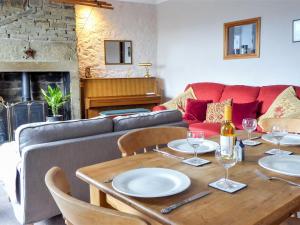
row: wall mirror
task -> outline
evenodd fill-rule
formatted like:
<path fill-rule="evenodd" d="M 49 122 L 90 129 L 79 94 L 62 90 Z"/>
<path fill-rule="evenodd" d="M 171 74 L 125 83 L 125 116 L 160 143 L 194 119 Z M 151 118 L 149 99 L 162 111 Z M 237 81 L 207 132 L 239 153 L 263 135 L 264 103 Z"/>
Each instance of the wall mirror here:
<path fill-rule="evenodd" d="M 132 64 L 132 41 L 122 40 L 105 40 L 104 42 L 105 60 L 105 64 L 108 65 L 127 65 Z"/>
<path fill-rule="evenodd" d="M 232 59 L 253 58 L 260 58 L 260 41 L 261 21 L 261 17 L 256 18 L 238 21 L 227 23 L 224 24 L 224 59 Z"/>

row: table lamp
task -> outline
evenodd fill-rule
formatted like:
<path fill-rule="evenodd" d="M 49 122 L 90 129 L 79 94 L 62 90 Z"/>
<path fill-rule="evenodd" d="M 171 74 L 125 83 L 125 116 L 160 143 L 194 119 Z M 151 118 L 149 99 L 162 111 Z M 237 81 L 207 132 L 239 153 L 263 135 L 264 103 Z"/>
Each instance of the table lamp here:
<path fill-rule="evenodd" d="M 152 63 L 140 63 L 139 66 L 141 66 L 145 67 L 146 71 L 146 75 L 145 73 L 144 77 L 147 78 L 151 77 L 150 72 L 149 74 L 150 68 L 152 65 Z"/>

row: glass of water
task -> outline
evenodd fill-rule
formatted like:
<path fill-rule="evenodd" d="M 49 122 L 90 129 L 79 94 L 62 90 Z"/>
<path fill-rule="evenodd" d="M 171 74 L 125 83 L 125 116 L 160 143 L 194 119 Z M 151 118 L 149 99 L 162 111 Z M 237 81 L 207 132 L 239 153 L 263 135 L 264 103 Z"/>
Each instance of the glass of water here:
<path fill-rule="evenodd" d="M 203 143 L 204 141 L 204 132 L 202 131 L 188 131 L 187 136 L 187 141 L 189 145 L 193 148 L 194 152 L 194 157 L 192 158 L 192 162 L 196 164 L 201 162 L 201 159 L 198 158 L 198 151 Z"/>
<path fill-rule="evenodd" d="M 281 140 L 287 135 L 288 135 L 288 132 L 286 130 L 279 126 L 275 125 L 272 128 L 272 133 L 271 131 L 272 136 L 276 141 L 278 147 L 277 151 L 280 151 Z"/>

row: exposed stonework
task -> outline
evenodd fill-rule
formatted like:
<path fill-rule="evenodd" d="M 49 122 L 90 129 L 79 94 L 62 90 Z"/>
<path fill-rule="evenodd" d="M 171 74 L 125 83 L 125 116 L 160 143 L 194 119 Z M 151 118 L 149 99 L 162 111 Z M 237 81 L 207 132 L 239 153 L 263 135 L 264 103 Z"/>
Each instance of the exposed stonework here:
<path fill-rule="evenodd" d="M 5 4 L 0 10 L 0 38 L 1 42 L 0 53 L 0 60 L 8 61 L 17 60 L 24 60 L 24 48 L 28 48 L 30 42 L 31 47 L 37 51 L 36 60 L 43 61 L 51 60 L 52 61 L 59 60 L 76 61 L 76 43 L 75 20 L 74 6 L 49 3 L 48 0 L 29 0 L 29 6 L 24 9 L 19 7 L 15 7 Z"/>
<path fill-rule="evenodd" d="M 75 13 L 74 6 L 68 5 L 50 3 L 49 0 L 28 0 L 28 4 L 24 9 L 22 5 L 12 5 L 8 3 L 4 3 L 0 8 L 0 72 L 14 70 L 13 64 L 18 66 L 18 71 L 22 70 L 21 65 L 26 65 L 23 71 L 49 71 L 48 65 L 55 65 L 52 71 L 63 71 L 70 72 L 71 84 L 71 91 L 72 109 L 73 118 L 77 118 L 80 116 L 79 79 L 77 54 Z M 29 46 L 37 52 L 34 59 L 30 58 L 26 59 L 24 52 Z M 24 1 L 20 0 L 21 4 Z M 11 1 L 3 1 L 6 2 L 13 2 Z"/>
<path fill-rule="evenodd" d="M 75 9 L 76 13 L 76 25 L 78 41 L 78 56 L 81 76 L 84 76 L 85 67 L 92 66 L 91 73 L 93 76 L 100 77 L 111 77 L 142 76 L 145 74 L 145 70 L 137 65 L 142 62 L 152 62 L 154 65 L 150 72 L 155 75 L 156 55 L 156 43 L 157 37 L 156 32 L 156 6 L 152 5 L 113 1 L 108 1 L 114 5 L 114 10 L 107 10 L 76 5 Z M 132 40 L 133 44 L 133 65 L 111 66 L 106 66 L 104 60 L 104 40 Z"/>

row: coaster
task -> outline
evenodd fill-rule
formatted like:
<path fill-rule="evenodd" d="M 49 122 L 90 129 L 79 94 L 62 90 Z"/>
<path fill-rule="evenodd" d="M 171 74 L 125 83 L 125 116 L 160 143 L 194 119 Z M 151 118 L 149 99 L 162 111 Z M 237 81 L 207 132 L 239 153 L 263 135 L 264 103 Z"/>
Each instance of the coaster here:
<path fill-rule="evenodd" d="M 247 187 L 247 185 L 242 183 L 230 180 L 227 180 L 233 185 L 227 188 L 225 188 L 221 187 L 219 183 L 225 182 L 225 178 L 222 178 L 219 180 L 209 184 L 209 186 L 210 186 L 214 188 L 225 192 L 230 193 L 232 194 L 237 192 Z"/>
<path fill-rule="evenodd" d="M 256 146 L 261 144 L 261 142 L 252 140 L 243 140 L 243 144 L 249 146 Z"/>
<path fill-rule="evenodd" d="M 188 158 L 190 159 L 186 159 L 181 162 L 183 163 L 194 166 L 196 167 L 205 165 L 211 163 L 210 161 L 204 159 L 198 158 Z"/>
<path fill-rule="evenodd" d="M 264 153 L 271 155 L 289 155 L 293 154 L 293 152 L 282 150 L 276 149 L 272 149 Z"/>

